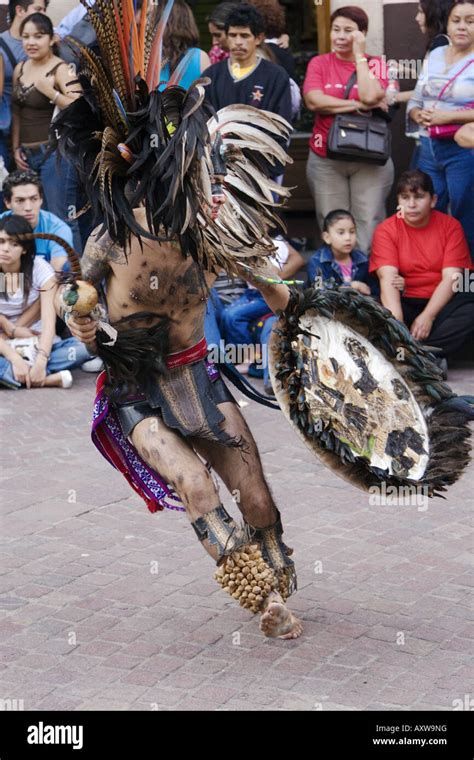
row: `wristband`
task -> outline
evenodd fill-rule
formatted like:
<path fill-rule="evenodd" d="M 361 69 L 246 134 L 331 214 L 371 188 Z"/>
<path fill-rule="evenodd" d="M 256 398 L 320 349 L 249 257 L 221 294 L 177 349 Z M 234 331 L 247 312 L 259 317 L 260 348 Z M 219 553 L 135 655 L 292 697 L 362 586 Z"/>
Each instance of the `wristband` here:
<path fill-rule="evenodd" d="M 356 58 L 356 64 L 358 64 L 362 62 L 368 62 L 368 60 L 367 58 L 363 56 L 360 56 Z"/>
<path fill-rule="evenodd" d="M 41 355 L 48 361 L 50 357 L 47 353 L 43 348 L 38 348 L 36 353 Z"/>

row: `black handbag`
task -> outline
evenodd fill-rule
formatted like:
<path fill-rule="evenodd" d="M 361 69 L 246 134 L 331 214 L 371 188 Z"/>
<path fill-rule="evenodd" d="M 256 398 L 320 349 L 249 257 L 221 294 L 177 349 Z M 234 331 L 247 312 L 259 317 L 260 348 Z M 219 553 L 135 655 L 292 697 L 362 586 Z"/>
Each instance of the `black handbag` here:
<path fill-rule="evenodd" d="M 360 113 L 355 113 L 335 115 L 328 135 L 327 156 L 334 160 L 384 165 L 391 156 L 391 133 L 387 120 L 378 116 L 374 116 L 372 112 Z M 344 94 L 346 100 L 357 78 L 358 73 L 354 72 L 348 82 Z"/>

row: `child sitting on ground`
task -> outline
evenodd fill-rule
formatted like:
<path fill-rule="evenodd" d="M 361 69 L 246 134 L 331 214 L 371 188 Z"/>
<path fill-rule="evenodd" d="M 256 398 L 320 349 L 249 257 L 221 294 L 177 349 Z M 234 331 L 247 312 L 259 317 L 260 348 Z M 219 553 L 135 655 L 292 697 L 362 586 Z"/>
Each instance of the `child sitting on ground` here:
<path fill-rule="evenodd" d="M 364 295 L 377 297 L 379 293 L 379 286 L 375 277 L 369 274 L 369 259 L 363 252 L 356 248 L 356 223 L 351 213 L 345 210 L 338 209 L 330 212 L 324 220 L 322 235 L 324 243 L 313 255 L 309 261 L 307 267 L 309 283 L 313 287 L 323 289 L 328 288 L 351 287 Z M 404 279 L 396 274 L 393 285 L 403 291 Z"/>

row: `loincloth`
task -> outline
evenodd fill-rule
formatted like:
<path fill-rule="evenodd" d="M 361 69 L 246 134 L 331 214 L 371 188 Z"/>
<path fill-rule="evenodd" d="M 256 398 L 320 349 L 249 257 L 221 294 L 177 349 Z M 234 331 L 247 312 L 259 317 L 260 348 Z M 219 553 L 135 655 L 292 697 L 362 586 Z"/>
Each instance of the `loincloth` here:
<path fill-rule="evenodd" d="M 223 402 L 236 402 L 214 366 L 202 359 L 192 364 L 177 367 L 165 375 L 155 375 L 149 381 L 146 393 L 136 395 L 129 399 L 116 402 L 111 399 L 117 413 L 125 437 L 130 436 L 135 426 L 145 418 L 160 416 L 167 427 L 177 431 L 184 437 L 196 437 L 219 442 L 229 445 L 236 445 L 228 434 L 221 430 L 221 425 L 224 421 L 224 416 L 217 406 Z"/>
<path fill-rule="evenodd" d="M 206 360 L 207 350 L 205 339 L 188 350 L 165 356 L 166 374 L 154 374 L 148 382 L 146 391 L 139 389 L 127 398 L 114 399 L 113 387 L 107 389 L 107 374 L 104 370 L 97 379 L 97 395 L 94 407 L 92 430 L 93 443 L 110 463 L 122 473 L 132 487 L 145 501 L 152 512 L 165 508 L 183 510 L 181 501 L 172 488 L 160 474 L 143 460 L 129 439 L 136 424 L 150 417 L 160 416 L 166 425 L 184 437 L 193 437 L 216 441 L 227 446 L 242 446 L 240 440 L 234 439 L 220 428 L 225 417 L 216 406 L 221 403 L 235 400 L 224 384 L 214 364 Z"/>

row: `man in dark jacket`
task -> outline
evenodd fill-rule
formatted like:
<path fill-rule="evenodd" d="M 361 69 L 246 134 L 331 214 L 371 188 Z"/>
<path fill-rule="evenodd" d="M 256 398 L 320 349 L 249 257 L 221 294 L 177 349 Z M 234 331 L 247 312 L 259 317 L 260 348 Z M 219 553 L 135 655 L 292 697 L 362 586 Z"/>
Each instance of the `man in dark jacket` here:
<path fill-rule="evenodd" d="M 262 16 L 253 6 L 242 4 L 232 11 L 227 18 L 225 25 L 230 58 L 211 66 L 203 72 L 203 76 L 211 78 L 211 82 L 207 88 L 207 98 L 217 110 L 229 105 L 240 104 L 249 105 L 278 114 L 291 122 L 291 100 L 289 76 L 283 68 L 262 58 L 258 49 L 264 38 L 264 26 Z M 278 165 L 270 169 L 271 176 L 275 177 L 282 173 L 282 167 Z"/>

